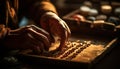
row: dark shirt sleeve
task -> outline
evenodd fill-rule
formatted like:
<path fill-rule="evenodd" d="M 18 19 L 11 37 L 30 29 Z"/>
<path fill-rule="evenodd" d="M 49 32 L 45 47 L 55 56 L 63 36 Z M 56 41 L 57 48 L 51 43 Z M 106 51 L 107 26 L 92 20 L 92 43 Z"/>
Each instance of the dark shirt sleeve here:
<path fill-rule="evenodd" d="M 23 0 L 25 1 L 21 0 L 20 0 L 21 1 L 20 4 L 19 8 L 23 11 L 19 11 L 20 13 L 24 13 L 24 15 L 31 19 L 32 19 L 36 22 L 39 21 L 40 17 L 46 12 L 50 11 L 56 13 L 57 15 L 57 12 L 55 6 L 49 1 L 51 0 Z"/>
<path fill-rule="evenodd" d="M 36 23 L 39 23 L 39 21 L 42 15 L 47 12 L 53 12 L 57 14 L 57 12 L 54 5 L 49 1 L 44 1 L 40 2 L 37 2 L 34 6 L 33 5 L 34 9 L 31 13 L 31 14 L 34 13 L 36 14 L 31 15 L 35 18 L 33 18 L 35 22 L 36 20 Z"/>
<path fill-rule="evenodd" d="M 0 26 L 0 43 L 1 43 L 3 39 L 4 39 L 7 34 L 8 30 L 9 29 L 4 27 L 6 26 L 2 24 Z"/>
<path fill-rule="evenodd" d="M 6 36 L 9 29 L 4 27 L 6 26 L 1 24 L 0 27 L 0 51 L 3 50 L 4 46 L 4 40 Z"/>

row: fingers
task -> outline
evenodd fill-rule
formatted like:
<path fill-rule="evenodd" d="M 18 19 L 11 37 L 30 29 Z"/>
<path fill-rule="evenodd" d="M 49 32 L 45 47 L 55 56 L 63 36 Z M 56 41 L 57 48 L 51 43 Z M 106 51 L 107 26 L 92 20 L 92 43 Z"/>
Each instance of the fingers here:
<path fill-rule="evenodd" d="M 49 46 L 50 48 L 50 43 L 48 38 L 44 35 L 40 33 L 39 33 L 31 28 L 28 29 L 29 34 L 33 36 L 33 37 L 39 41 L 43 42 L 45 46 L 45 50 L 48 50 Z"/>
<path fill-rule="evenodd" d="M 61 21 L 57 20 L 53 20 L 55 19 L 48 21 L 50 22 L 49 26 L 50 24 L 50 29 L 52 34 L 56 36 L 60 37 L 60 45 L 58 50 L 63 50 L 61 49 L 65 46 L 65 42 L 68 40 L 68 36 L 69 37 L 71 32 L 70 31 L 69 27 L 68 27 L 66 23 L 65 25 L 65 23 L 62 19 Z"/>
<path fill-rule="evenodd" d="M 38 32 L 48 37 L 50 37 L 49 34 L 49 33 L 42 29 L 34 25 L 30 25 L 32 28 L 33 29 Z"/>
<path fill-rule="evenodd" d="M 69 28 L 65 22 L 60 18 L 58 17 L 59 16 L 51 12 L 46 13 L 43 17 L 42 15 L 42 18 L 40 21 L 42 22 L 40 23 L 42 27 L 42 28 L 46 29 L 50 34 L 50 35 L 60 37 L 60 47 L 58 48 L 62 49 L 65 44 L 65 43 L 68 39 L 71 33 Z"/>
<path fill-rule="evenodd" d="M 71 34 L 71 32 L 67 24 L 61 19 L 59 23 L 63 26 L 61 27 L 65 27 L 63 28 L 62 29 L 63 33 L 64 31 L 63 35 L 61 34 L 62 35 L 61 38 L 59 50 L 62 50 L 65 45 L 66 41 L 67 41 Z"/>
<path fill-rule="evenodd" d="M 46 29 L 49 29 L 49 26 L 46 27 L 43 27 L 43 29 L 36 26 L 35 25 L 30 25 L 26 27 L 31 28 L 38 32 L 46 36 L 49 39 L 50 43 L 55 41 L 54 40 L 53 37 L 51 36 L 51 34 L 48 34 L 51 33 L 47 30 Z M 45 25 L 44 25 L 45 26 Z M 48 33 L 49 32 L 49 33 Z"/>
<path fill-rule="evenodd" d="M 47 51 L 50 46 L 50 37 L 48 32 L 44 31 L 44 30 L 37 27 L 33 25 L 29 25 L 29 26 L 18 28 L 20 29 L 12 30 L 10 34 L 15 35 L 22 35 L 26 37 L 24 38 L 28 39 L 28 42 L 32 42 L 26 45 L 32 46 L 33 46 L 34 49 L 34 46 L 36 46 L 35 48 L 38 50 L 39 50 L 39 48 L 41 49 L 41 48 L 42 47 L 42 50 L 43 48 L 42 46 L 43 46 L 44 44 L 45 48 L 44 46 L 45 51 L 46 49 Z M 37 46 L 41 46 L 40 47 L 37 47 Z M 43 43 L 42 45 L 40 44 Z M 27 36 L 25 36 L 25 35 L 26 35 Z M 32 45 L 30 45 L 30 44 L 31 44 Z"/>
<path fill-rule="evenodd" d="M 71 32 L 67 24 L 62 20 L 59 22 L 63 24 L 61 25 L 65 27 L 65 30 L 66 34 L 68 40 L 69 36 L 70 38 Z"/>
<path fill-rule="evenodd" d="M 10 30 L 9 36 L 11 33 L 12 35 L 16 35 L 20 34 L 27 33 L 26 30 L 31 27 L 31 25 L 29 26 L 25 26 L 14 30 Z"/>

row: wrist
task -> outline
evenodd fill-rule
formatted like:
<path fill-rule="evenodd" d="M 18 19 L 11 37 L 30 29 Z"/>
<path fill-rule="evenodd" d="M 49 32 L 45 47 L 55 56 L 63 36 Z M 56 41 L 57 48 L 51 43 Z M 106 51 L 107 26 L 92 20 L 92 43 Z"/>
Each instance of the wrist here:
<path fill-rule="evenodd" d="M 59 20 L 60 18 L 57 14 L 51 11 L 47 11 L 49 12 L 46 12 L 42 15 L 40 19 L 42 19 L 47 18 L 45 19 L 51 18 L 51 17 Z"/>

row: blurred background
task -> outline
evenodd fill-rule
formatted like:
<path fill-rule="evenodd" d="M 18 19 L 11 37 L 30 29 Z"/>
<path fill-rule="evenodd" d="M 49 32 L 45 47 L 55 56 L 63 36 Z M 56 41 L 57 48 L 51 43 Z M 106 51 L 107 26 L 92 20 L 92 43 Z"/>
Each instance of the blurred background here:
<path fill-rule="evenodd" d="M 119 2 L 120 2 L 120 0 L 51 0 L 51 2 L 55 5 L 60 16 L 63 16 L 79 8 L 80 6 L 81 5 L 86 1 L 96 2 L 94 4 L 96 3 L 97 4 L 101 2 L 102 1 L 111 3 L 111 1 L 116 3 Z"/>

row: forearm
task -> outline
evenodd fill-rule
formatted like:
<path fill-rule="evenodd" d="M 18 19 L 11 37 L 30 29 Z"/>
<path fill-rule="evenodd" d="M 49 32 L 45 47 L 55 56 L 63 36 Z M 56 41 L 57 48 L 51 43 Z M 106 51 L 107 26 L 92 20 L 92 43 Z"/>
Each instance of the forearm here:
<path fill-rule="evenodd" d="M 34 7 L 29 10 L 33 12 L 30 12 L 30 15 L 32 19 L 36 22 L 38 22 L 43 14 L 50 11 L 56 13 L 57 15 L 57 12 L 55 7 L 49 0 L 45 1 L 47 0 L 43 0 L 43 1 L 35 3 L 33 6 Z"/>
<path fill-rule="evenodd" d="M 51 11 L 57 14 L 57 12 L 55 6 L 49 1 L 42 1 L 41 3 L 40 1 L 40 5 L 38 2 L 38 6 L 39 8 L 35 10 L 39 10 L 39 12 L 37 13 L 43 12 L 44 13 L 48 11 Z"/>

